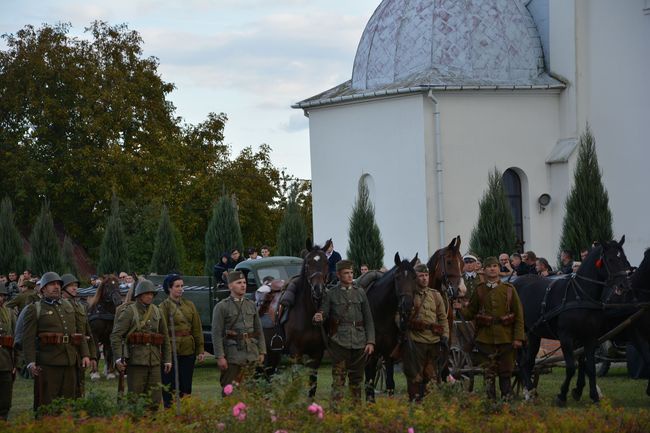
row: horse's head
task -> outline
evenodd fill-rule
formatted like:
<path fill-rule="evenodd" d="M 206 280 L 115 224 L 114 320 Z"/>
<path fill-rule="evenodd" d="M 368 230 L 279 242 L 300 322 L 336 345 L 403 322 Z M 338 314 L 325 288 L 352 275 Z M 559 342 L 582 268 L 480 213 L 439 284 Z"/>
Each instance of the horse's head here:
<path fill-rule="evenodd" d="M 307 252 L 303 259 L 302 275 L 303 279 L 307 282 L 310 288 L 312 299 L 317 307 L 319 307 L 325 290 L 328 271 L 328 260 L 324 251 L 320 247 L 307 244 Z"/>
<path fill-rule="evenodd" d="M 458 236 L 450 242 L 448 246 L 437 250 L 427 263 L 429 269 L 430 279 L 430 287 L 440 291 L 444 291 L 452 298 L 458 297 L 459 291 L 459 287 L 463 284 L 462 276 L 463 260 L 460 252 L 461 238 Z"/>
<path fill-rule="evenodd" d="M 623 245 L 625 241 L 625 236 L 623 236 L 620 241 L 613 240 L 600 242 L 598 246 L 592 250 L 585 260 L 585 264 L 581 265 L 577 273 L 578 277 L 594 278 L 603 285 L 605 289 L 601 294 L 601 298 L 605 298 L 609 299 L 612 295 L 620 296 L 629 289 L 630 285 L 628 276 L 631 271 L 631 267 L 623 249 Z"/>
<path fill-rule="evenodd" d="M 118 278 L 113 275 L 105 275 L 98 289 L 99 293 L 98 297 L 101 302 L 109 304 L 113 304 L 113 306 L 117 306 L 121 303 L 120 288 L 120 282 Z"/>
<path fill-rule="evenodd" d="M 410 261 L 401 259 L 398 252 L 396 253 L 394 259 L 395 263 L 394 274 L 394 279 L 395 293 L 399 301 L 399 312 L 402 321 L 407 320 L 410 316 L 413 306 L 413 300 L 416 287 L 416 273 L 414 267 L 418 259 L 417 255 Z"/>

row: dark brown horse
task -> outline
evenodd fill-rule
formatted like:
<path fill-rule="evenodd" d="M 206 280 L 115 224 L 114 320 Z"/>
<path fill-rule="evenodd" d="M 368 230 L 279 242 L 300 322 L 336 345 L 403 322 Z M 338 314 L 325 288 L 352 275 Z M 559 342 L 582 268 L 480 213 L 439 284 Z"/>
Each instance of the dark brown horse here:
<path fill-rule="evenodd" d="M 413 305 L 413 295 L 416 285 L 416 275 L 414 266 L 417 261 L 417 255 L 410 261 L 400 259 L 399 253 L 396 253 L 394 259 L 396 265 L 366 289 L 366 293 L 373 318 L 376 342 L 374 352 L 369 358 L 365 368 L 365 377 L 366 397 L 367 401 L 374 401 L 375 395 L 375 381 L 378 363 L 381 357 L 386 367 L 386 390 L 394 390 L 394 381 L 392 372 L 393 360 L 390 355 L 399 343 L 400 331 L 396 323 L 396 313 L 400 313 L 400 322 L 405 324 Z"/>
<path fill-rule="evenodd" d="M 314 324 L 312 320 L 315 313 L 320 310 L 323 296 L 325 292 L 325 283 L 328 272 L 328 260 L 323 250 L 318 246 L 308 245 L 300 275 L 290 283 L 295 285 L 295 302 L 289 313 L 287 321 L 283 325 L 286 338 L 286 348 L 291 356 L 298 361 L 302 361 L 305 355 L 308 359 L 303 362 L 310 370 L 310 385 L 309 396 L 313 397 L 316 391 L 317 383 L 317 372 L 323 356 L 325 344 L 323 340 L 324 332 L 322 326 Z"/>
<path fill-rule="evenodd" d="M 101 345 L 105 362 L 105 372 L 107 378 L 114 378 L 113 367 L 113 359 L 110 341 L 110 335 L 112 331 L 115 315 L 116 307 L 122 303 L 119 287 L 119 280 L 113 275 L 105 275 L 102 282 L 93 296 L 88 303 L 88 317 L 90 328 L 96 343 L 97 354 L 99 355 Z M 98 377 L 97 372 L 91 372 L 91 377 Z"/>

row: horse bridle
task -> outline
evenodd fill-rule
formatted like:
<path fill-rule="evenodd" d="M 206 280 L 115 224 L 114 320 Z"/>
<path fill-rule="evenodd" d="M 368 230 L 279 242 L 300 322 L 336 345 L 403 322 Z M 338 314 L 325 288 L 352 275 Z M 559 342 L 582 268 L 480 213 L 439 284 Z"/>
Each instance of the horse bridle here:
<path fill-rule="evenodd" d="M 442 276 L 441 287 L 444 287 L 450 299 L 453 299 L 457 297 L 457 287 L 456 290 L 451 282 L 450 282 L 446 267 L 445 253 L 447 252 L 447 246 L 441 250 L 440 259 L 442 263 Z M 438 265 L 437 263 L 434 269 L 434 274 Z"/>

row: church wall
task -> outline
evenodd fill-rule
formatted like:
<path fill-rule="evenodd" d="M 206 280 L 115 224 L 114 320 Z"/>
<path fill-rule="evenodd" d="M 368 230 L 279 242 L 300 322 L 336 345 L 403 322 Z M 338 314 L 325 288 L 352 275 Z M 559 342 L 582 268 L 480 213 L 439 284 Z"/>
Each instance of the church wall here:
<path fill-rule="evenodd" d="M 626 235 L 625 251 L 633 264 L 640 263 L 643 251 L 650 246 L 650 230 L 646 222 L 650 209 L 648 194 L 647 168 L 650 157 L 650 16 L 642 10 L 647 3 L 642 0 L 615 2 L 604 0 L 578 0 L 577 14 L 582 18 L 583 25 L 578 26 L 579 49 L 583 54 L 577 67 L 583 72 L 578 77 L 578 91 L 585 94 L 578 99 L 582 105 L 579 111 L 584 114 L 578 127 L 582 131 L 584 127 L 584 122 L 588 121 L 595 136 L 599 160 L 603 173 L 603 181 L 609 193 L 610 205 L 613 213 L 615 237 Z"/>
<path fill-rule="evenodd" d="M 310 110 L 310 141 L 312 166 L 314 231 L 315 242 L 322 244 L 329 236 L 333 238 L 336 250 L 345 257 L 350 216 L 356 197 L 359 178 L 365 173 L 371 174 L 374 184 L 374 192 L 371 196 L 376 208 L 376 218 L 383 238 L 385 249 L 385 266 L 392 267 L 394 253 L 399 251 L 402 256 L 411 257 L 419 251 L 421 256 L 427 253 L 428 245 L 427 207 L 426 194 L 424 146 L 425 142 L 423 104 L 423 96 L 416 96 L 368 101 L 361 103 L 321 108 Z"/>
<path fill-rule="evenodd" d="M 552 224 L 552 215 L 563 206 L 554 199 L 545 211 L 540 213 L 537 198 L 543 193 L 548 193 L 555 199 L 550 167 L 545 163 L 545 158 L 556 142 L 559 128 L 558 112 L 559 96 L 556 92 L 456 92 L 442 92 L 437 94 L 442 123 L 441 130 L 443 148 L 446 233 L 448 239 L 458 234 L 462 236 L 464 252 L 468 249 L 471 231 L 478 219 L 478 203 L 486 188 L 488 173 L 495 166 L 502 172 L 511 167 L 526 175 L 522 179 L 525 247 L 554 261 L 559 236 Z"/>

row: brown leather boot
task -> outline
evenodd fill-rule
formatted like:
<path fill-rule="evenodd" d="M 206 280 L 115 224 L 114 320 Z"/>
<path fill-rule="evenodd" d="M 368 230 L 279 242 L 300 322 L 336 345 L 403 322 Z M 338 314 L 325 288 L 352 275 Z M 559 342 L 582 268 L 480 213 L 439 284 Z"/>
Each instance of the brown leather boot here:
<path fill-rule="evenodd" d="M 499 387 L 501 392 L 501 396 L 503 400 L 508 400 L 512 397 L 512 393 L 511 380 L 510 376 L 499 376 Z"/>

